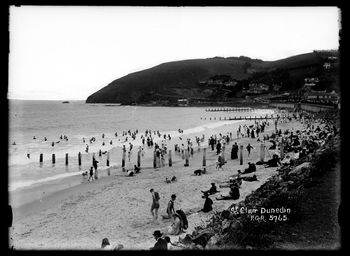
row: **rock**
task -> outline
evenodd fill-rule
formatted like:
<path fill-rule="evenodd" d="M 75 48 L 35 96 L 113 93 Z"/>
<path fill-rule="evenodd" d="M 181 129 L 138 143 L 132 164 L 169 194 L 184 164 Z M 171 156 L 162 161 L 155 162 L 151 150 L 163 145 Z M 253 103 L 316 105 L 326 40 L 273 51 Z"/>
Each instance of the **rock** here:
<path fill-rule="evenodd" d="M 228 230 L 229 229 L 231 225 L 231 221 L 227 220 L 224 220 L 222 224 L 222 229 L 224 232 Z"/>
<path fill-rule="evenodd" d="M 198 244 L 197 243 L 196 247 L 201 250 L 205 249 L 204 248 L 204 247 Z"/>
<path fill-rule="evenodd" d="M 209 246 L 212 250 L 212 247 L 216 245 L 219 241 L 219 237 L 216 235 L 215 235 L 211 237 L 208 242 L 206 247 Z"/>
<path fill-rule="evenodd" d="M 221 217 L 225 219 L 229 218 L 230 214 L 230 211 L 226 210 L 224 210 L 223 212 L 222 210 Z"/>
<path fill-rule="evenodd" d="M 296 167 L 291 171 L 290 170 L 289 175 L 293 174 L 297 174 L 297 175 L 302 173 L 304 168 L 309 168 L 310 166 L 310 162 L 305 162 L 301 164 Z"/>
<path fill-rule="evenodd" d="M 250 245 L 248 245 L 244 248 L 248 250 L 253 250 L 253 247 Z"/>

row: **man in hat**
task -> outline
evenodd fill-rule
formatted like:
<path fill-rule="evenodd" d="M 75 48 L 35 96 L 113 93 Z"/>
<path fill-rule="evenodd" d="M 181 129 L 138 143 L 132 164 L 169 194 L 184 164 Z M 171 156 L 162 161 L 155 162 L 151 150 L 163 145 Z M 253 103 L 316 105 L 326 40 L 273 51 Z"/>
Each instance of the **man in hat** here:
<path fill-rule="evenodd" d="M 167 250 L 168 248 L 167 249 L 167 244 L 166 239 L 165 241 L 162 237 L 163 234 L 158 230 L 156 230 L 155 232 L 154 230 L 153 236 L 157 242 L 155 243 L 154 247 L 150 248 L 152 250 Z"/>

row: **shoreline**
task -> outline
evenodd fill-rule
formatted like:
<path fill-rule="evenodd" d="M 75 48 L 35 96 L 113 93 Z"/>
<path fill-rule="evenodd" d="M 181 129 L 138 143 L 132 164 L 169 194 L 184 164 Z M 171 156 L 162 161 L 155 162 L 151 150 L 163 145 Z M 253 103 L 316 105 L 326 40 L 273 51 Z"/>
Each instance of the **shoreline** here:
<path fill-rule="evenodd" d="M 210 182 L 220 183 L 227 180 L 230 175 L 236 174 L 238 169 L 246 168 L 248 161 L 257 161 L 259 152 L 258 147 L 254 147 L 249 158 L 244 150 L 244 166 L 239 166 L 239 160 L 230 160 L 230 147 L 234 142 L 230 141 L 225 154 L 227 162 L 222 171 L 215 170 L 215 162 L 217 158 L 215 151 L 207 150 L 207 175 L 194 176 L 193 171 L 202 165 L 202 150 L 190 159 L 190 167 L 183 167 L 184 160 L 179 157 L 179 162 L 171 167 L 141 169 L 141 173 L 133 177 L 127 177 L 119 170 L 120 176 L 112 175 L 87 184 L 82 184 L 51 195 L 18 208 L 14 209 L 14 224 L 11 232 L 15 248 L 32 249 L 30 248 L 57 249 L 67 248 L 74 249 L 99 249 L 102 237 L 108 237 L 112 245 L 119 243 L 123 244 L 125 249 L 147 249 L 155 244 L 151 234 L 156 229 L 164 230 L 170 225 L 169 221 L 161 220 L 157 223 L 153 223 L 149 210 L 151 198 L 148 191 L 152 186 L 161 195 L 159 216 L 165 213 L 166 206 L 171 194 L 175 192 L 178 198 L 175 203 L 175 209 L 181 209 L 185 212 L 190 213 L 188 233 L 199 223 L 212 214 L 192 213 L 202 208 L 204 201 L 201 197 L 200 190 L 209 188 Z M 243 199 L 276 172 L 273 168 L 266 169 L 257 166 L 258 182 L 243 182 L 241 196 L 237 202 Z M 236 200 L 218 201 L 214 200 L 213 211 L 225 209 Z M 238 141 L 244 145 L 250 142 L 253 146 L 258 144 L 257 140 L 244 137 Z M 174 175 L 178 178 L 177 182 L 169 184 L 164 183 L 165 179 Z M 220 194 L 227 194 L 229 188 L 220 188 Z M 274 126 L 270 124 L 265 132 L 270 134 Z M 297 126 L 283 123 L 279 126 L 287 125 L 290 129 Z M 173 241 L 180 236 L 172 236 Z M 223 126 L 222 131 L 230 128 Z M 221 131 L 214 130 L 217 134 Z M 188 195 L 193 195 L 189 199 Z"/>
<path fill-rule="evenodd" d="M 111 152 L 110 163 L 110 167 L 106 166 L 106 155 L 98 156 L 97 144 L 91 147 L 91 152 L 87 154 L 82 154 L 82 159 L 85 159 L 85 168 L 83 163 L 82 167 L 77 166 L 69 167 L 75 171 L 55 174 L 59 178 L 52 179 L 56 176 L 49 176 L 33 182 L 25 186 L 15 189 L 9 189 L 10 198 L 15 198 L 15 200 L 11 200 L 11 204 L 15 207 L 23 203 L 18 203 L 22 193 L 24 199 L 25 203 L 29 203 L 29 198 L 41 199 L 36 190 L 40 190 L 40 187 L 47 188 L 50 184 L 59 189 L 61 187 L 70 187 L 66 184 L 73 184 L 77 185 L 81 183 L 82 177 L 81 173 L 87 170 L 86 163 L 87 159 L 92 158 L 93 150 L 96 155 L 96 158 L 99 162 L 99 168 L 103 173 L 107 173 L 107 169 L 111 169 L 111 174 L 112 175 L 114 171 L 112 169 L 118 168 L 117 172 L 120 171 L 121 165 L 121 145 L 127 145 L 128 141 L 117 146 L 113 146 L 108 150 Z M 194 142 L 194 137 L 197 136 L 201 137 L 203 133 L 206 136 L 205 141 L 201 143 L 201 148 L 207 144 L 207 140 L 211 134 L 215 133 L 217 134 L 221 131 L 225 130 L 227 126 L 235 126 L 242 125 L 254 122 L 254 120 L 216 120 L 215 122 L 202 124 L 202 125 L 186 129 L 184 133 L 174 134 L 174 131 L 166 131 L 161 134 L 166 134 L 173 132 L 171 141 L 167 140 L 164 142 L 167 144 L 168 148 L 172 150 L 175 144 L 181 145 L 181 142 L 186 141 L 186 138 L 190 138 L 194 143 L 193 147 L 196 155 L 198 145 Z M 144 145 L 146 158 L 141 157 L 144 164 L 144 167 L 152 167 L 153 150 Z M 130 162 L 126 161 L 126 168 L 128 169 L 133 168 L 133 164 L 136 164 L 135 158 Z M 136 141 L 132 141 L 135 149 L 142 144 L 138 137 Z M 163 141 L 162 138 L 154 137 L 154 142 L 159 144 Z M 43 164 L 49 167 L 46 168 L 51 168 L 51 164 L 46 161 Z M 55 190 L 52 187 L 49 192 L 44 190 L 46 194 Z M 136 152 L 132 153 L 132 158 L 136 157 Z M 234 130 L 232 130 L 233 136 L 234 138 L 236 136 Z M 174 160 L 179 160 L 176 154 Z M 60 168 L 64 168 L 63 163 Z M 60 159 L 57 155 L 56 160 Z M 71 158 L 69 162 L 73 162 Z M 30 195 L 26 195 L 28 191 Z"/>

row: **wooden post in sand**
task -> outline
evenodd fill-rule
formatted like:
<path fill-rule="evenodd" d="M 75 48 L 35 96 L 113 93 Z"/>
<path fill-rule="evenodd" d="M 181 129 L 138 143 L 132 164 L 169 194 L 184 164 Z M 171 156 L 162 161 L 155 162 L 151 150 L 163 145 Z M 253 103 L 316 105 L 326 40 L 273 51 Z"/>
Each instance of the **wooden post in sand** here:
<path fill-rule="evenodd" d="M 65 165 L 68 165 L 68 153 L 66 153 L 65 161 Z"/>
<path fill-rule="evenodd" d="M 187 149 L 185 149 L 185 165 L 183 166 L 188 167 L 189 165 L 189 153 Z"/>
<path fill-rule="evenodd" d="M 98 172 L 96 168 L 94 175 L 94 179 L 98 179 Z M 95 153 L 93 153 L 92 160 L 93 163 L 95 159 Z"/>
<path fill-rule="evenodd" d="M 42 163 L 43 163 L 43 154 L 41 153 L 39 158 L 39 162 Z"/>
<path fill-rule="evenodd" d="M 172 165 L 172 153 L 171 155 L 172 151 L 170 149 L 168 154 L 170 155 L 168 155 L 169 161 L 169 167 L 173 166 Z"/>
<path fill-rule="evenodd" d="M 141 165 L 141 151 L 139 148 L 137 156 L 137 167 L 140 167 Z"/>
<path fill-rule="evenodd" d="M 99 157 L 101 157 L 102 156 L 102 152 L 100 148 L 99 153 Z"/>
<path fill-rule="evenodd" d="M 78 156 L 78 165 L 81 166 L 81 154 L 79 151 Z"/>
<path fill-rule="evenodd" d="M 264 162 L 265 151 L 265 147 L 264 143 L 261 143 L 260 146 L 260 161 L 263 162 Z"/>
<path fill-rule="evenodd" d="M 122 159 L 122 171 L 125 172 L 125 164 L 126 152 L 123 148 Z"/>
<path fill-rule="evenodd" d="M 223 145 L 222 152 L 222 159 L 224 163 L 225 161 L 225 145 Z"/>
<path fill-rule="evenodd" d="M 110 154 L 108 151 L 107 154 L 106 166 L 109 166 L 109 160 Z"/>
<path fill-rule="evenodd" d="M 156 156 L 156 152 L 154 149 L 154 154 L 153 163 L 153 167 L 156 168 L 157 168 Z"/>
<path fill-rule="evenodd" d="M 283 159 L 284 157 L 284 149 L 283 138 L 280 144 L 280 158 Z"/>
<path fill-rule="evenodd" d="M 240 165 L 243 165 L 243 145 L 240 145 Z"/>
<path fill-rule="evenodd" d="M 52 164 L 55 164 L 55 154 L 52 154 Z"/>
<path fill-rule="evenodd" d="M 203 167 L 204 171 L 203 169 L 204 173 L 206 170 L 206 148 L 204 148 L 203 151 Z"/>

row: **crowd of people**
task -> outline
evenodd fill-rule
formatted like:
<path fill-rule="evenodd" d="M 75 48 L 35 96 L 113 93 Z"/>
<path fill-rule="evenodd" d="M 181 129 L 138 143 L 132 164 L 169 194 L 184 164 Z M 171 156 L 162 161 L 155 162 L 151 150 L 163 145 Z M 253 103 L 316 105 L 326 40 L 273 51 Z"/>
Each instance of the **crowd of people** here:
<path fill-rule="evenodd" d="M 293 165 L 293 162 L 297 159 L 308 157 L 318 148 L 336 135 L 339 131 L 332 118 L 320 118 L 314 115 L 305 113 L 291 113 L 290 115 L 279 117 L 273 121 L 274 127 L 274 132 L 270 135 L 264 133 L 267 126 L 271 125 L 269 121 L 257 121 L 252 125 L 239 125 L 237 132 L 237 138 L 247 137 L 259 141 L 263 142 L 267 149 L 273 151 L 268 161 L 247 162 L 248 166 L 241 171 L 237 170 L 237 174 L 234 178 L 230 178 L 227 185 L 219 186 L 229 188 L 228 194 L 216 196 L 215 200 L 238 200 L 240 197 L 240 187 L 242 184 L 242 180 L 250 182 L 258 181 L 256 173 L 257 168 L 256 165 L 263 165 L 264 168 L 276 167 L 283 165 Z M 151 250 L 162 249 L 167 249 L 170 245 L 174 246 L 167 235 L 177 235 L 182 233 L 188 226 L 186 215 L 181 209 L 177 210 L 175 206 L 176 198 L 176 194 L 173 194 L 169 200 L 166 209 L 166 215 L 162 215 L 163 220 L 169 220 L 172 222 L 167 231 L 161 232 L 157 230 L 153 233 L 156 243 Z M 166 140 L 171 140 L 170 135 L 160 134 L 159 131 L 153 131 L 153 135 L 163 139 L 159 144 L 153 142 L 152 131 L 146 130 L 145 134 L 141 136 L 144 145 L 147 141 L 147 147 L 154 147 L 157 157 L 161 160 L 159 167 L 164 166 L 164 157 L 168 152 Z M 232 131 L 225 134 L 215 134 L 209 137 L 208 144 L 213 152 L 215 150 L 218 157 L 217 166 L 219 170 L 226 162 L 223 156 L 223 150 L 232 138 Z M 202 212 L 207 213 L 213 210 L 213 200 L 209 197 L 219 192 L 214 182 L 208 190 L 202 191 L 204 200 L 203 207 L 197 212 Z M 180 144 L 174 144 L 175 152 L 182 155 L 183 159 L 185 153 L 193 154 L 194 143 L 190 138 Z M 150 190 L 152 196 L 151 213 L 155 222 L 158 220 L 158 211 L 160 207 L 160 196 L 158 192 L 153 189 Z M 304 124 L 305 128 L 300 130 L 278 129 L 278 124 L 293 121 L 293 119 L 297 120 Z M 231 160 L 238 159 L 239 146 L 236 141 L 232 146 L 231 153 Z M 248 157 L 254 148 L 249 142 L 245 147 Z M 199 146 L 205 139 L 204 135 L 201 137 L 195 137 L 194 141 Z M 129 134 L 133 138 L 139 132 L 133 133 L 129 132 L 122 135 Z M 140 170 L 135 164 L 134 173 L 138 173 Z M 169 183 L 176 181 L 166 178 L 166 182 Z M 129 143 L 129 151 L 132 151 L 132 143 Z M 244 174 L 253 174 L 251 177 Z"/>

